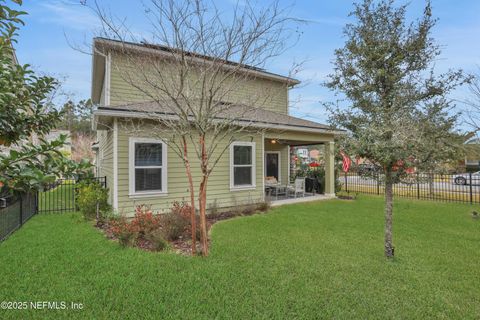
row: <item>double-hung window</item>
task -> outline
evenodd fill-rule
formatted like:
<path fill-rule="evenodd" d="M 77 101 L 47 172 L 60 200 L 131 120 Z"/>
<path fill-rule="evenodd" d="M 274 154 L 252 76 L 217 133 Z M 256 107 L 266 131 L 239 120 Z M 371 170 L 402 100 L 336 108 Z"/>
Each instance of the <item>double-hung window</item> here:
<path fill-rule="evenodd" d="M 141 138 L 130 138 L 129 147 L 129 194 L 133 196 L 137 195 L 164 194 L 167 192 L 167 152 L 166 145 L 160 140 Z"/>
<path fill-rule="evenodd" d="M 242 189 L 255 188 L 255 143 L 251 142 L 233 142 L 230 147 L 230 185 L 231 189 Z"/>

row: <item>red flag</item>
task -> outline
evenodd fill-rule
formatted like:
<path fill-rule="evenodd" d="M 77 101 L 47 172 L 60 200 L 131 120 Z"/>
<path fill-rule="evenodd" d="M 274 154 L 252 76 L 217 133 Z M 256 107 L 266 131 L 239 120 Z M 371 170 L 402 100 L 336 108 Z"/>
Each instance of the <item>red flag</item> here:
<path fill-rule="evenodd" d="M 352 162 L 350 158 L 342 151 L 340 151 L 340 155 L 341 154 L 343 159 L 342 168 L 345 173 L 348 172 Z"/>

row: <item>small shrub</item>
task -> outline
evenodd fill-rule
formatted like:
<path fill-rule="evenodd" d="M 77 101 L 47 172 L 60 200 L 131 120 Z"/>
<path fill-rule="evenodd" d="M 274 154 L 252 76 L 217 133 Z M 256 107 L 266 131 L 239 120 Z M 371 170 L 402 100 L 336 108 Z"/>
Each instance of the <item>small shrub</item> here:
<path fill-rule="evenodd" d="M 162 225 L 163 233 L 166 239 L 172 241 L 177 240 L 185 233 L 188 228 L 190 224 L 188 220 L 181 216 L 172 212 L 168 212 L 162 216 Z"/>
<path fill-rule="evenodd" d="M 171 212 L 177 215 L 179 215 L 185 218 L 185 219 L 189 219 L 190 217 L 191 211 L 191 207 L 188 203 L 184 202 L 182 202 L 174 201 L 171 210 Z"/>
<path fill-rule="evenodd" d="M 150 233 L 155 230 L 160 228 L 161 224 L 161 219 L 160 215 L 154 215 L 151 209 L 145 205 L 141 205 L 136 207 L 135 211 L 135 215 L 130 224 L 132 229 L 137 232 L 139 237 L 142 237 Z"/>
<path fill-rule="evenodd" d="M 137 233 L 136 229 L 132 227 L 131 223 L 128 222 L 124 216 L 117 219 L 110 219 L 110 232 L 118 239 L 120 244 L 124 247 L 129 246 L 133 246 L 137 237 Z"/>
<path fill-rule="evenodd" d="M 243 214 L 249 215 L 255 213 L 257 210 L 257 205 L 255 204 L 247 204 L 242 207 L 243 210 L 240 212 Z"/>
<path fill-rule="evenodd" d="M 242 215 L 242 207 L 239 203 L 236 197 L 237 196 L 232 195 L 231 200 L 232 206 L 228 208 L 232 216 Z"/>
<path fill-rule="evenodd" d="M 358 193 L 351 193 L 349 192 L 341 191 L 336 194 L 338 199 L 347 200 L 356 200 L 358 196 Z"/>
<path fill-rule="evenodd" d="M 179 239 L 189 229 L 190 223 L 191 206 L 184 202 L 180 203 L 175 201 L 170 212 L 162 215 L 161 219 L 161 223 L 164 235 L 167 240 L 172 241 Z"/>
<path fill-rule="evenodd" d="M 271 202 L 267 201 L 262 201 L 264 202 L 260 202 L 257 206 L 257 209 L 260 211 L 264 212 L 268 211 L 271 207 Z"/>
<path fill-rule="evenodd" d="M 83 183 L 79 183 L 78 192 L 76 196 L 76 203 L 80 212 L 81 212 L 84 218 L 88 220 L 92 220 L 96 218 L 98 220 L 103 220 L 107 214 L 111 211 L 111 207 L 108 203 L 108 189 L 104 188 L 97 182 L 87 182 Z"/>
<path fill-rule="evenodd" d="M 135 242 L 136 236 L 136 234 L 127 230 L 122 230 L 117 236 L 118 239 L 120 244 L 122 247 L 126 247 L 133 246 Z"/>
<path fill-rule="evenodd" d="M 218 206 L 217 199 L 213 199 L 215 200 L 211 203 L 210 204 L 208 210 L 210 215 L 217 215 L 219 211 L 218 208 L 219 210 Z"/>
<path fill-rule="evenodd" d="M 163 230 L 159 229 L 156 229 L 145 235 L 146 239 L 150 242 L 152 246 L 155 251 L 161 251 L 167 249 L 169 245 L 167 241 L 165 239 Z"/>
<path fill-rule="evenodd" d="M 108 231 L 116 238 L 117 238 L 122 246 L 136 246 L 143 247 L 145 240 L 149 242 L 154 250 L 158 251 L 163 250 L 169 246 L 168 241 L 173 241 L 177 240 L 182 236 L 191 236 L 191 226 L 190 221 L 191 207 L 186 203 L 174 202 L 169 213 L 159 215 L 155 215 L 149 207 L 142 205 L 136 207 L 134 218 L 130 222 L 123 216 L 110 218 L 108 225 Z M 196 215 L 197 223 L 197 227 L 196 238 L 200 239 L 199 224 L 199 217 Z"/>
<path fill-rule="evenodd" d="M 200 240 L 201 235 L 200 230 L 200 217 L 197 215 L 195 216 L 196 220 L 196 240 Z M 190 237 L 191 239 L 191 219 L 189 216 L 188 221 L 187 226 L 186 226 L 184 234 L 185 237 Z"/>

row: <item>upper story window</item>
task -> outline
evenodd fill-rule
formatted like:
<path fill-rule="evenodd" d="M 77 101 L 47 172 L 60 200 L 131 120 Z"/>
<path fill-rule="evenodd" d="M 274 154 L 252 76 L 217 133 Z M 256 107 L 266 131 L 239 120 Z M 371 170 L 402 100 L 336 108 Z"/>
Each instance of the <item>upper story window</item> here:
<path fill-rule="evenodd" d="M 167 151 L 165 143 L 160 140 L 147 139 L 143 138 L 130 138 L 129 149 L 129 177 L 130 181 L 129 188 L 129 194 L 132 195 L 166 193 L 167 189 Z"/>
<path fill-rule="evenodd" d="M 255 143 L 251 142 L 235 142 L 230 145 L 230 186 L 232 189 L 236 189 L 255 188 Z"/>

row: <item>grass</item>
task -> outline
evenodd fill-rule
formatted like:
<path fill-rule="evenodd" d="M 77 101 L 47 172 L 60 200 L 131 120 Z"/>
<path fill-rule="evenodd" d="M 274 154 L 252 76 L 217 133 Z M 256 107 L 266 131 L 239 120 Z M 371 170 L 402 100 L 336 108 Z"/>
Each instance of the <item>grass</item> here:
<path fill-rule="evenodd" d="M 38 205 L 40 211 L 57 212 L 71 210 L 75 207 L 74 191 L 75 183 L 73 180 L 66 180 L 61 184 L 47 191 L 39 192 Z"/>
<path fill-rule="evenodd" d="M 383 203 L 380 197 L 361 196 L 355 201 L 335 200 L 274 208 L 269 214 L 238 218 L 218 223 L 213 227 L 211 257 L 195 258 L 179 256 L 172 253 L 150 253 L 132 249 L 121 249 L 118 244 L 109 241 L 76 214 L 35 216 L 21 229 L 0 245 L 0 297 L 6 301 L 53 301 L 82 302 L 83 310 L 0 310 L 0 319 L 36 318 L 103 319 L 187 319 L 238 318 L 289 319 L 415 318 L 474 319 L 480 317 L 480 249 L 480 221 L 470 218 L 472 207 L 467 205 L 424 202 L 401 199 L 395 205 L 395 233 L 396 257 L 392 262 L 383 259 Z"/>

